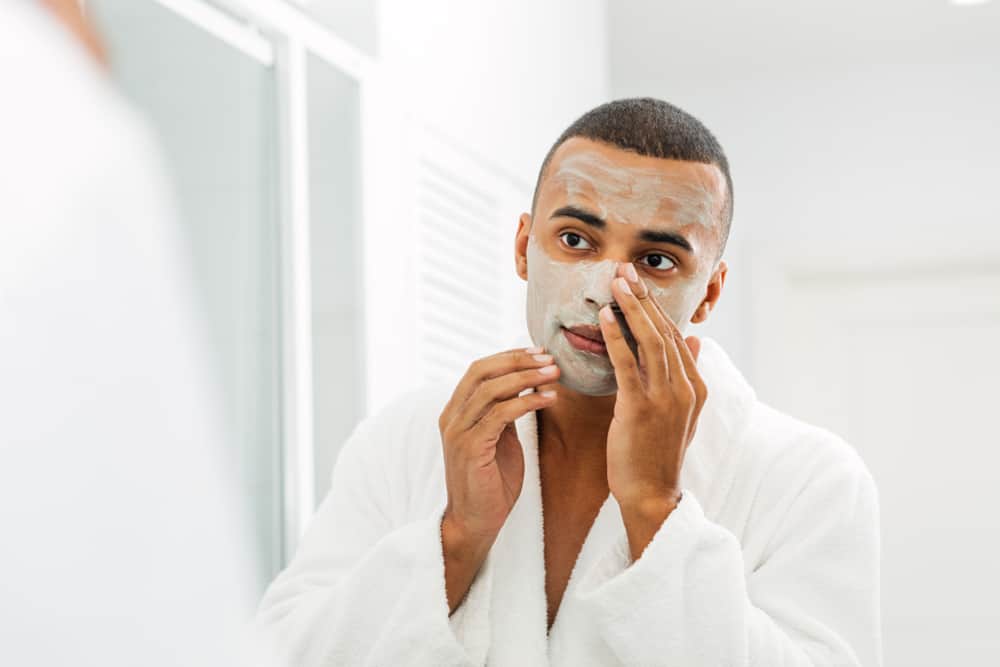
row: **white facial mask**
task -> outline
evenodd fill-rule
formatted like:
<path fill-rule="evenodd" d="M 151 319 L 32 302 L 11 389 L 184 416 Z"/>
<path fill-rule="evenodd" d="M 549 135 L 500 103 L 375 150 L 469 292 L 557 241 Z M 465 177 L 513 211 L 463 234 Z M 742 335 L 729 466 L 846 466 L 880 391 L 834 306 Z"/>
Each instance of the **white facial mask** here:
<path fill-rule="evenodd" d="M 571 346 L 562 329 L 580 325 L 599 326 L 599 309 L 613 301 L 611 286 L 619 264 L 613 260 L 556 262 L 539 246 L 532 231 L 527 243 L 527 324 L 534 344 L 543 346 L 561 369 L 560 383 L 584 395 L 602 396 L 617 393 L 617 383 L 609 357 L 580 350 Z M 700 300 L 699 283 L 692 280 L 684 285 L 669 289 L 656 286 L 644 279 L 651 296 L 674 321 L 682 333 Z"/>
<path fill-rule="evenodd" d="M 538 246 L 532 233 L 528 240 L 527 253 L 528 287 L 527 292 L 527 319 L 529 332 L 534 343 L 544 347 L 554 358 L 561 371 L 559 382 L 575 391 L 589 395 L 609 395 L 618 391 L 610 358 L 578 350 L 570 345 L 561 328 L 582 325 L 599 326 L 598 309 L 612 300 L 611 285 L 618 265 L 614 260 L 567 262 L 558 262 L 551 259 Z"/>
<path fill-rule="evenodd" d="M 533 227 L 527 246 L 528 295 L 527 300 L 528 328 L 534 343 L 546 347 L 561 370 L 560 383 L 580 393 L 597 396 L 617 393 L 617 384 L 609 357 L 575 349 L 566 338 L 563 329 L 579 325 L 599 326 L 599 309 L 613 300 L 611 286 L 619 264 L 615 260 L 590 261 L 580 259 L 554 260 L 539 244 Z M 561 191 L 565 203 L 594 211 L 610 225 L 627 224 L 631 227 L 659 228 L 667 219 L 682 227 L 695 224 L 715 232 L 720 198 L 711 177 L 673 179 L 653 168 L 622 167 L 594 150 L 566 156 L 555 165 L 545 187 Z M 669 288 L 658 286 L 643 274 L 651 270 L 637 264 L 636 269 L 652 297 L 683 333 L 705 293 L 708 266 L 702 268 L 701 275 L 672 280 Z M 563 243 L 558 238 L 551 243 Z"/>
<path fill-rule="evenodd" d="M 558 169 L 551 175 L 552 185 L 565 188 L 568 204 L 589 203 L 594 206 L 602 219 L 645 226 L 657 219 L 670 218 L 681 225 L 698 224 L 713 230 L 717 216 L 715 212 L 721 202 L 711 183 L 701 180 L 695 182 L 670 179 L 657 170 L 632 167 L 622 167 L 594 152 L 569 155 L 560 162 Z"/>

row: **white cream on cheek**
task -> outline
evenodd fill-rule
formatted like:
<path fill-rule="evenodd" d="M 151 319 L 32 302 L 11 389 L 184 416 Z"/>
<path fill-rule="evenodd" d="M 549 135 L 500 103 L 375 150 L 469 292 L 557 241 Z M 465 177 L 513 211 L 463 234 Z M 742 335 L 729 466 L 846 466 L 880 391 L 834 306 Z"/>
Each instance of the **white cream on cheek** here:
<path fill-rule="evenodd" d="M 560 382 L 571 389 L 589 395 L 606 395 L 615 393 L 617 388 L 609 358 L 578 350 L 570 345 L 561 328 L 582 325 L 599 326 L 597 314 L 600 307 L 612 300 L 610 285 L 618 266 L 614 260 L 567 262 L 559 262 L 552 259 L 539 247 L 533 232 L 529 237 L 527 248 L 528 287 L 527 292 L 527 322 L 532 341 L 552 354 L 561 371 Z"/>
<path fill-rule="evenodd" d="M 609 395 L 618 391 L 613 368 L 608 357 L 578 350 L 569 344 L 561 328 L 579 325 L 599 326 L 598 310 L 613 299 L 611 284 L 617 272 L 618 262 L 614 260 L 587 261 L 583 260 L 561 262 L 553 259 L 541 248 L 533 231 L 529 236 L 527 247 L 528 288 L 527 293 L 527 323 L 533 342 L 546 348 L 561 370 L 560 383 L 585 395 Z M 668 289 L 654 285 L 644 279 L 652 297 L 683 331 L 700 298 L 697 281 L 692 280 Z"/>

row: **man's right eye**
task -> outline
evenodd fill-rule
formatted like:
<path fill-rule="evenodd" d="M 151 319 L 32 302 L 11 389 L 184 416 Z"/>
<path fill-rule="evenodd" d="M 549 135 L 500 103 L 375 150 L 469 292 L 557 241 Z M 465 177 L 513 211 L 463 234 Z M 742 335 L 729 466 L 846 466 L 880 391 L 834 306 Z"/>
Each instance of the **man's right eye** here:
<path fill-rule="evenodd" d="M 577 234 L 572 232 L 565 232 L 560 234 L 560 238 L 566 237 L 563 242 L 570 248 L 579 249 L 580 247 L 577 243 L 587 243 L 587 241 Z"/>

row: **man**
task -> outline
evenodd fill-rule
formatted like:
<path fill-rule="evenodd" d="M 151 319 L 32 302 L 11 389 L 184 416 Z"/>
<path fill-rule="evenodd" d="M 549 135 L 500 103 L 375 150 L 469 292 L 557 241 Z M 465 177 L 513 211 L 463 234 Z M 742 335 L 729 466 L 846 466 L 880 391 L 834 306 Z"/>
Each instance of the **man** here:
<path fill-rule="evenodd" d="M 509 350 L 474 362 L 457 386 L 410 393 L 359 425 L 338 456 L 332 487 L 290 566 L 273 583 L 261 604 L 257 620 L 281 638 L 296 665 L 675 665 L 689 667 L 729 665 L 881 665 L 878 497 L 872 478 L 856 452 L 838 437 L 765 406 L 715 341 L 682 336 L 688 323 L 704 321 L 721 295 L 728 269 L 722 257 L 734 207 L 727 159 L 715 138 L 698 120 L 666 102 L 645 98 L 612 102 L 588 112 L 562 134 L 541 166 L 531 212 L 521 215 L 515 239 L 516 273 L 528 283 L 527 326 L 534 348 Z M 609 304 L 619 307 L 637 347 L 635 356 Z"/>
<path fill-rule="evenodd" d="M 158 154 L 148 129 L 114 90 L 103 66 L 102 50 L 74 0 L 4 2 L 0 15 L 0 87 L 5 93 L 0 115 L 0 388 L 0 526 L 4 526 L 0 556 L 0 665 L 194 666 L 266 663 L 260 650 L 241 656 L 241 627 L 253 610 L 253 562 L 248 545 L 248 521 L 239 508 L 231 464 L 225 456 L 217 388 L 212 380 L 184 240 L 173 218 Z"/>

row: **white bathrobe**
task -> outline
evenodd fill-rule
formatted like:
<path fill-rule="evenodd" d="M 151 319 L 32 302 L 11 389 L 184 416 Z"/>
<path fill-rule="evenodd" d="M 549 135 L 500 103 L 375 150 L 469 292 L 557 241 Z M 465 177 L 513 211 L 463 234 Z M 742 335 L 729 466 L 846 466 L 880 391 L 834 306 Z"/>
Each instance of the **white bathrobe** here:
<path fill-rule="evenodd" d="M 881 665 L 878 495 L 871 475 L 854 449 L 829 431 L 807 425 L 762 403 L 719 345 L 705 338 L 698 364 L 710 392 L 682 467 L 682 498 L 637 561 L 632 563 L 624 524 L 614 496 L 607 497 L 582 547 L 550 633 L 546 631 L 547 615 L 536 415 L 529 412 L 515 423 L 525 453 L 526 471 L 521 494 L 461 605 L 449 618 L 439 529 L 447 499 L 438 418 L 454 387 L 432 386 L 405 395 L 357 426 L 336 461 L 331 492 L 320 507 L 290 566 L 271 584 L 256 616 L 262 631 L 276 633 L 298 667 L 345 665 L 487 665 L 508 667 L 609 665 L 693 667 L 730 666 Z"/>

